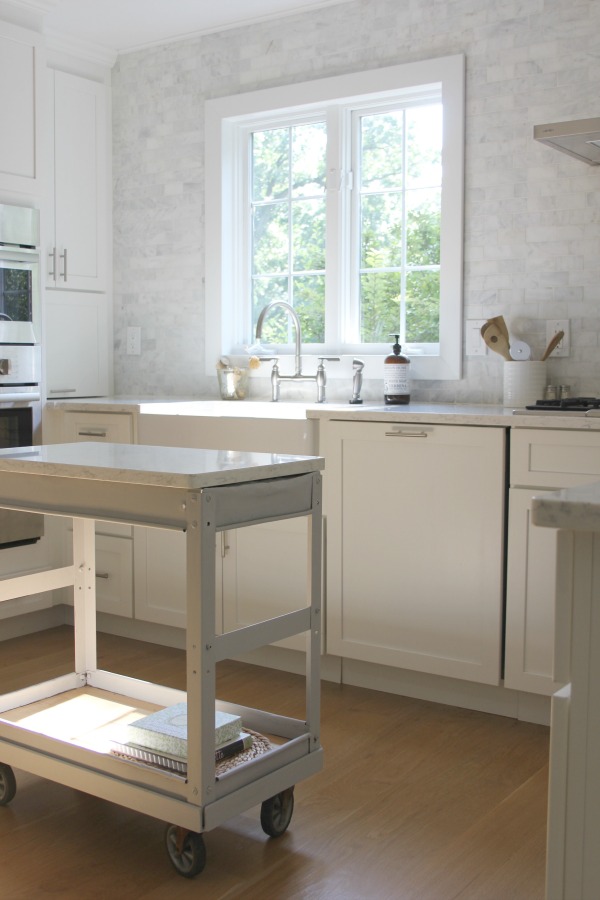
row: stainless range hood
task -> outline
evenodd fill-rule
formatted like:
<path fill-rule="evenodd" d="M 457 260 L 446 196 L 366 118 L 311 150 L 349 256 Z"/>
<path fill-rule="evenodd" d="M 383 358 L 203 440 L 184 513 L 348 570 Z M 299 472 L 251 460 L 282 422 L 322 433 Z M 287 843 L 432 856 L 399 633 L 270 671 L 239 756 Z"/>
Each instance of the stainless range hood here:
<path fill-rule="evenodd" d="M 600 165 L 600 118 L 594 118 L 534 126 L 534 139 L 535 139 L 571 156 L 592 165 Z"/>

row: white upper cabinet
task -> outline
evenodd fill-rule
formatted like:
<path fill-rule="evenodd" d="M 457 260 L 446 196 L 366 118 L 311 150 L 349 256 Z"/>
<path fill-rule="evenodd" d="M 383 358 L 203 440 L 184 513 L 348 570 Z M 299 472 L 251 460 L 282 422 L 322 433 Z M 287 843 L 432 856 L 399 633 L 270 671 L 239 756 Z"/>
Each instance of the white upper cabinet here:
<path fill-rule="evenodd" d="M 69 290 L 104 291 L 107 286 L 108 255 L 107 250 L 108 214 L 106 90 L 104 85 L 86 78 L 50 70 L 54 133 L 53 148 L 53 221 L 47 235 L 47 286 Z"/>
<path fill-rule="evenodd" d="M 0 146 L 0 190 L 37 194 L 40 183 L 40 148 L 43 118 L 41 114 L 42 104 L 41 75 L 45 64 L 43 44 L 39 35 L 0 21 L 0 83 L 3 87 L 0 93 L 0 120 L 3 124 Z"/>

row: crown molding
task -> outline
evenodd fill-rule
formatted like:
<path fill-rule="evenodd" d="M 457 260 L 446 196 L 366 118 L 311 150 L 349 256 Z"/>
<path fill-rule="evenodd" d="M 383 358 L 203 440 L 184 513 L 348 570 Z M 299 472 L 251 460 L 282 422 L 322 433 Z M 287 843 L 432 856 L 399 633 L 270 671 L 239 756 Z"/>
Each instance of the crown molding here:
<path fill-rule="evenodd" d="M 117 57 L 116 49 L 70 36 L 58 31 L 46 30 L 44 33 L 47 50 L 67 54 L 111 69 L 115 64 Z"/>

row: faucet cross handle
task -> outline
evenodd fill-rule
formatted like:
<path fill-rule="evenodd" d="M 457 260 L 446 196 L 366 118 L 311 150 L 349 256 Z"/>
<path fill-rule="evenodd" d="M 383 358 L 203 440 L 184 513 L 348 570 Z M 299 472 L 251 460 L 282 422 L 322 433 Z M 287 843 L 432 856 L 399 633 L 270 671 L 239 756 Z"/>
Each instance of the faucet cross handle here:
<path fill-rule="evenodd" d="M 318 357 L 319 361 L 316 374 L 317 394 L 317 403 L 324 403 L 326 398 L 325 396 L 326 374 L 324 362 L 329 361 L 339 361 L 341 357 L 334 357 L 323 356 Z"/>

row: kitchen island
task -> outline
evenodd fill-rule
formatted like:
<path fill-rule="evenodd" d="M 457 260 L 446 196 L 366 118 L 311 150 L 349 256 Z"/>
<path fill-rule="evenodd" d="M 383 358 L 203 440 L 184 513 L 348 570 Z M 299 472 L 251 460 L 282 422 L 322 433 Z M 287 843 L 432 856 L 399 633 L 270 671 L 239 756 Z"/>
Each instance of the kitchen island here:
<path fill-rule="evenodd" d="M 547 900 L 596 900 L 600 887 L 600 483 L 558 491 L 533 500 L 532 517 L 534 525 L 558 530 L 557 574 L 559 585 L 557 593 L 557 623 L 555 647 L 555 680 L 565 685 L 552 698 L 551 747 L 547 867 Z"/>
<path fill-rule="evenodd" d="M 74 672 L 0 697 L 0 803 L 7 803 L 15 789 L 11 765 L 174 823 L 167 847 L 172 863 L 185 876 L 188 863 L 199 872 L 203 865 L 202 833 L 261 801 L 270 835 L 287 827 L 282 811 L 291 813 L 290 791 L 296 781 L 316 772 L 323 766 L 319 737 L 320 576 L 321 566 L 321 458 L 315 457 L 171 448 L 105 443 L 77 443 L 25 448 L 0 452 L 0 506 L 73 518 L 73 565 L 2 580 L 0 601 L 67 586 L 74 594 Z M 130 523 L 185 533 L 187 586 L 186 691 L 178 691 L 98 669 L 96 652 L 95 554 L 95 520 Z M 215 544 L 218 531 L 290 517 L 308 517 L 307 550 L 310 574 L 305 607 L 233 632 L 219 633 L 215 619 Z M 298 720 L 217 701 L 217 708 L 241 716 L 244 727 L 272 737 L 271 746 L 266 753 L 223 774 L 215 773 L 215 675 L 217 662 L 298 633 L 306 634 L 306 717 Z M 187 702 L 187 774 L 183 776 L 131 763 L 110 753 L 110 725 L 117 717 Z"/>

